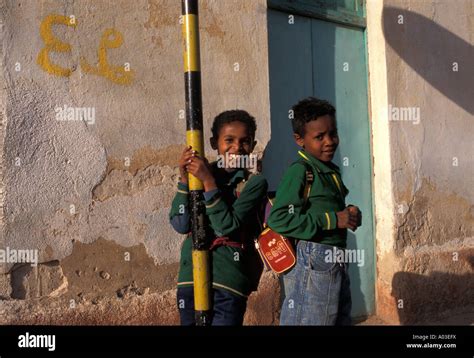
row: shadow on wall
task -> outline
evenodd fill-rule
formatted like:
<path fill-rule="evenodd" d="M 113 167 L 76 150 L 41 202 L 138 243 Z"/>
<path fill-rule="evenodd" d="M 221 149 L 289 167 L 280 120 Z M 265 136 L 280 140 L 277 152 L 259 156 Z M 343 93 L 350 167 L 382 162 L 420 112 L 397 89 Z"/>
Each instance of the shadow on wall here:
<path fill-rule="evenodd" d="M 472 83 L 474 76 L 474 68 L 472 64 L 474 60 L 473 46 L 455 34 L 449 31 L 428 18 L 416 13 L 395 7 L 384 7 L 383 12 L 383 30 L 386 41 L 402 60 L 408 64 L 413 70 L 443 95 L 470 114 L 474 114 L 474 93 Z M 400 324 L 455 324 L 466 325 L 474 323 L 474 256 L 469 256 L 468 260 L 472 272 L 458 275 L 444 272 L 434 272 L 428 276 L 409 272 L 397 272 L 392 279 L 392 295 L 397 305 Z M 456 313 L 464 310 L 465 314 Z"/>
<path fill-rule="evenodd" d="M 428 276 L 406 272 L 397 272 L 394 276 L 392 282 L 392 295 L 395 299 L 398 309 L 400 325 L 431 324 L 470 325 L 474 324 L 474 310 L 472 305 L 474 301 L 474 273 L 469 273 L 461 275 L 439 272 L 435 272 Z M 474 267 L 474 255 L 469 258 L 471 267 Z"/>
<path fill-rule="evenodd" d="M 444 95 L 468 112 L 474 115 L 474 92 L 472 84 L 474 76 L 474 51 L 472 45 L 424 16 L 399 8 L 385 7 L 383 11 L 383 30 L 386 41 L 403 60 L 424 79 Z"/>

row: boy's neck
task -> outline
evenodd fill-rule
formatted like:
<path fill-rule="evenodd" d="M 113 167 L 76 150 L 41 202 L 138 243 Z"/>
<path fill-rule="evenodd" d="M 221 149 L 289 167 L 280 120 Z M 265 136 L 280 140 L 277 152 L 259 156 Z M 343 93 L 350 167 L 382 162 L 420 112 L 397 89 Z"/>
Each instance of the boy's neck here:
<path fill-rule="evenodd" d="M 329 165 L 333 164 L 332 161 L 324 161 L 320 159 L 317 158 L 313 155 L 307 151 L 302 147 L 301 147 L 300 151 L 301 151 L 306 155 L 310 156 L 312 158 L 322 163 L 328 165 L 329 163 Z"/>
<path fill-rule="evenodd" d="M 315 157 L 315 156 L 304 150 L 304 148 L 300 148 L 302 149 L 299 152 L 300 156 L 304 158 L 309 161 L 313 160 L 313 162 L 321 168 L 327 168 L 330 170 L 339 170 L 339 167 L 331 161 L 323 161 Z"/>

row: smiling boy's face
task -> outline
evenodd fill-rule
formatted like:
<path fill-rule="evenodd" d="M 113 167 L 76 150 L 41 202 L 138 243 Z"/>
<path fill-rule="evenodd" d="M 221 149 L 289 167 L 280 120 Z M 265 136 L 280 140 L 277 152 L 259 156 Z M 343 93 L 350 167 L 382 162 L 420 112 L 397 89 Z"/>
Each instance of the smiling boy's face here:
<path fill-rule="evenodd" d="M 297 144 L 305 149 L 308 153 L 312 155 L 322 162 L 328 162 L 332 160 L 339 143 L 339 139 L 337 131 L 336 120 L 329 115 L 326 115 L 319 117 L 315 120 L 310 121 L 305 124 L 305 135 L 302 137 L 295 133 L 294 137 Z"/>
<path fill-rule="evenodd" d="M 236 155 L 249 155 L 253 150 L 256 144 L 256 142 L 249 133 L 247 125 L 239 121 L 233 121 L 225 124 L 220 128 L 218 138 L 211 138 L 211 145 L 214 150 L 217 150 L 219 155 L 225 155 L 225 153 Z"/>
<path fill-rule="evenodd" d="M 241 155 L 247 155 L 251 153 L 255 145 L 253 138 L 249 134 L 246 124 L 239 121 L 233 121 L 225 124 L 220 128 L 217 140 L 211 140 L 212 148 L 218 151 L 218 154 L 223 155 L 227 152 L 230 154 Z"/>

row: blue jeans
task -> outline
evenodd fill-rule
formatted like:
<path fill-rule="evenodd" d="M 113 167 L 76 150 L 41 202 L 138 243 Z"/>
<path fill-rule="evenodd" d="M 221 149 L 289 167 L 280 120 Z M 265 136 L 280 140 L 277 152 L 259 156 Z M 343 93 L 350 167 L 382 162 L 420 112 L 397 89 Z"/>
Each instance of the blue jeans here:
<path fill-rule="evenodd" d="M 327 250 L 332 250 L 333 246 L 306 241 L 298 241 L 297 248 L 297 263 L 288 273 L 284 274 L 282 279 L 283 283 L 284 299 L 281 310 L 280 325 L 351 325 L 351 320 L 350 314 L 352 305 L 347 263 L 329 262 L 325 261 Z"/>
<path fill-rule="evenodd" d="M 211 318 L 211 325 L 216 326 L 241 326 L 243 323 L 244 316 L 246 309 L 247 301 L 246 297 L 239 296 L 223 289 L 212 289 L 213 295 L 213 310 Z M 196 324 L 195 320 L 194 301 L 194 292 L 193 287 L 178 287 L 177 292 L 177 302 L 182 326 L 192 326 Z"/>

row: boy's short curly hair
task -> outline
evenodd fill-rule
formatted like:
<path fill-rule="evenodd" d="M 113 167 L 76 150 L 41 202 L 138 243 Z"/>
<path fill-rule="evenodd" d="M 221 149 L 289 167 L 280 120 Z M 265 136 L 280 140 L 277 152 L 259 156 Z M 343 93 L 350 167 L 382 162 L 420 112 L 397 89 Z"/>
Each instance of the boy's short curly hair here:
<path fill-rule="evenodd" d="M 219 135 L 220 130 L 225 124 L 233 122 L 238 121 L 246 125 L 250 136 L 254 139 L 257 127 L 256 122 L 254 117 L 247 112 L 243 110 L 229 110 L 221 113 L 215 117 L 212 127 L 212 134 L 215 139 L 217 139 Z"/>
<path fill-rule="evenodd" d="M 334 106 L 326 100 L 322 100 L 314 97 L 309 97 L 302 100 L 292 107 L 293 112 L 293 116 L 291 120 L 294 133 L 302 137 L 305 135 L 305 124 L 322 116 L 329 115 L 334 119 L 336 110 Z"/>

